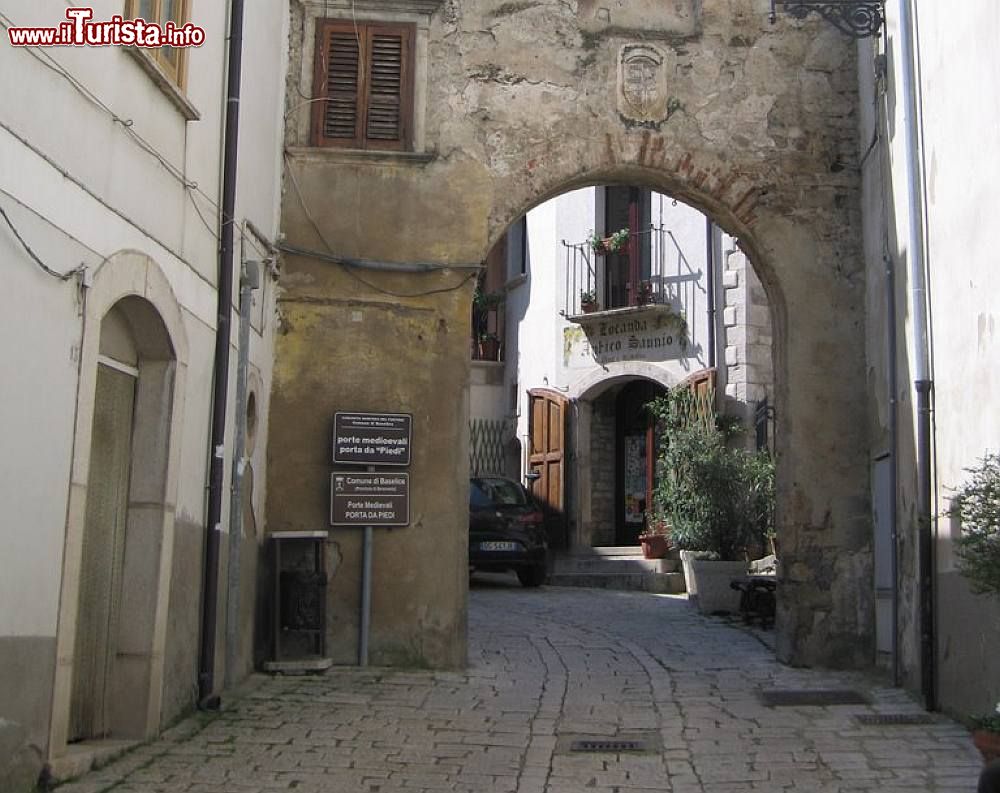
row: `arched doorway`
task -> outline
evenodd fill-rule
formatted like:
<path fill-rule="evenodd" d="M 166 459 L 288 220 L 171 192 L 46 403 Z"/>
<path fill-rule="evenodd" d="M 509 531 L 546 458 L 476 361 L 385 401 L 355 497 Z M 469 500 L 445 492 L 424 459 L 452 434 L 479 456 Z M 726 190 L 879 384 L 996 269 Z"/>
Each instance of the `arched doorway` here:
<path fill-rule="evenodd" d="M 616 420 L 615 441 L 615 545 L 628 546 L 638 545 L 638 537 L 645 529 L 653 501 L 652 495 L 656 479 L 657 440 L 654 420 L 647 407 L 648 403 L 666 393 L 663 387 L 653 382 L 638 380 L 627 383 L 616 396 L 615 405 Z"/>
<path fill-rule="evenodd" d="M 118 301 L 101 319 L 79 578 L 68 734 L 69 742 L 109 738 L 141 738 L 146 735 L 150 677 L 155 660 L 154 644 L 163 542 L 162 531 L 167 508 L 166 482 L 176 358 L 162 318 L 147 300 L 132 296 Z"/>

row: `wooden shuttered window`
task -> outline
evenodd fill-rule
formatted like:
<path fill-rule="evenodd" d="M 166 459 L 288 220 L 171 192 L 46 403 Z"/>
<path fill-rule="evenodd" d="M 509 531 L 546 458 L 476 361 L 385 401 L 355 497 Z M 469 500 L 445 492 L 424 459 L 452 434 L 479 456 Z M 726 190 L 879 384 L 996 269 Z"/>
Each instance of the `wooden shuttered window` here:
<path fill-rule="evenodd" d="M 380 150 L 409 150 L 412 144 L 413 50 L 414 26 L 405 24 L 320 20 L 317 24 L 317 32 L 314 92 L 317 99 L 313 104 L 312 139 L 314 145 Z"/>

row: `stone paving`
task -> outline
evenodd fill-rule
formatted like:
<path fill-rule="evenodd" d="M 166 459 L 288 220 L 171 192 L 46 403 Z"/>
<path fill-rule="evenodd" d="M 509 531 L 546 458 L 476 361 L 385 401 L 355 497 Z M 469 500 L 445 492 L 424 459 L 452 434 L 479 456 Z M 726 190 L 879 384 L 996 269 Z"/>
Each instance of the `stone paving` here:
<path fill-rule="evenodd" d="M 526 590 L 503 582 L 474 586 L 470 598 L 470 667 L 463 673 L 337 668 L 320 677 L 258 678 L 248 692 L 217 717 L 195 716 L 108 766 L 58 788 L 59 793 L 262 793 L 291 790 L 301 793 L 559 793 L 669 791 L 676 793 L 787 791 L 791 793 L 974 792 L 980 761 L 965 730 L 944 718 L 918 726 L 861 726 L 854 717 L 867 713 L 923 713 L 909 696 L 863 675 L 787 668 L 777 663 L 768 648 L 750 632 L 719 619 L 700 617 L 682 597 L 577 589 Z M 871 705 L 766 708 L 759 699 L 761 689 L 852 689 L 868 696 Z M 571 752 L 572 740 L 610 738 L 644 740 L 646 751 Z"/>

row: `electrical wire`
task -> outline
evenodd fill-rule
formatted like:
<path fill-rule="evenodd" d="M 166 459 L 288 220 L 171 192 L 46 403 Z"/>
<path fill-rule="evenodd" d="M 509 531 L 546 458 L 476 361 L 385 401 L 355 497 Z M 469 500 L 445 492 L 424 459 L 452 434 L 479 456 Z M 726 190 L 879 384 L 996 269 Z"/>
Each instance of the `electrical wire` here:
<path fill-rule="evenodd" d="M 334 254 L 333 249 L 311 211 L 306 201 L 295 173 L 289 153 L 285 151 L 285 158 L 287 166 L 286 171 L 301 208 L 317 236 L 326 248 L 328 253 L 321 256 L 312 255 L 323 260 L 328 260 L 338 264 L 355 280 L 377 293 L 399 298 L 415 298 L 456 291 L 462 288 L 472 279 L 478 276 L 478 269 L 469 274 L 458 283 L 453 286 L 411 293 L 405 293 L 383 288 L 362 277 L 355 271 L 355 267 Z"/>
<path fill-rule="evenodd" d="M 47 266 L 28 244 L 22 236 L 16 227 L 2 207 L 0 207 L 0 214 L 16 238 L 29 256 L 38 267 L 48 275 L 61 281 L 66 281 L 83 272 L 85 267 L 80 265 L 65 273 L 61 273 Z"/>
<path fill-rule="evenodd" d="M 92 104 L 107 115 L 125 131 L 141 149 L 152 157 L 175 179 L 181 183 L 187 192 L 197 192 L 213 207 L 215 216 L 221 226 L 221 208 L 213 198 L 200 188 L 197 182 L 187 178 L 182 169 L 172 163 L 134 129 L 134 120 L 122 118 L 48 53 L 37 47 L 25 47 L 24 50 L 47 68 L 66 79 L 78 92 Z M 16 27 L 11 19 L 0 11 L 0 27 L 7 29 Z M 218 231 L 211 228 L 199 211 L 199 215 L 215 239 L 219 238 Z M 251 239 L 250 244 L 262 255 L 267 252 Z M 245 235 L 243 230 L 231 219 L 241 235 Z"/>

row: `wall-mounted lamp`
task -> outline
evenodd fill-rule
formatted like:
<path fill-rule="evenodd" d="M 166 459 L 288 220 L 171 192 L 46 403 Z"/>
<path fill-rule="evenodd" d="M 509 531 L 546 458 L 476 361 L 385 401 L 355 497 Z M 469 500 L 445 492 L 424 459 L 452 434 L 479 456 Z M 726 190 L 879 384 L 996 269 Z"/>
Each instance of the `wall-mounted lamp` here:
<path fill-rule="evenodd" d="M 789 15 L 797 19 L 804 19 L 811 13 L 816 12 L 844 33 L 859 39 L 878 35 L 885 20 L 884 0 L 771 0 L 770 22 L 774 23 L 777 18 L 777 13 L 779 6 Z"/>

